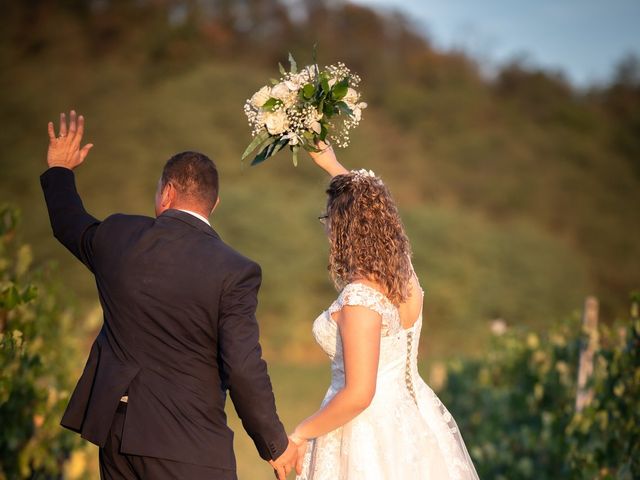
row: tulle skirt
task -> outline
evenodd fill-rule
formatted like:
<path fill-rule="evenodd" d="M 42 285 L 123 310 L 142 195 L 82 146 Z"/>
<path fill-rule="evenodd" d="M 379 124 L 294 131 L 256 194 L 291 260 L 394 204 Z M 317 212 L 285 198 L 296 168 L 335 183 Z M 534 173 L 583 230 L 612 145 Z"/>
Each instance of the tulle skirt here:
<path fill-rule="evenodd" d="M 477 474 L 455 421 L 433 391 L 419 376 L 415 375 L 413 393 L 400 381 L 378 383 L 376 394 L 370 406 L 353 420 L 342 427 L 310 442 L 304 461 L 303 473 L 296 480 L 478 480 Z M 328 402 L 336 393 L 334 389 L 330 389 L 323 403 Z"/>

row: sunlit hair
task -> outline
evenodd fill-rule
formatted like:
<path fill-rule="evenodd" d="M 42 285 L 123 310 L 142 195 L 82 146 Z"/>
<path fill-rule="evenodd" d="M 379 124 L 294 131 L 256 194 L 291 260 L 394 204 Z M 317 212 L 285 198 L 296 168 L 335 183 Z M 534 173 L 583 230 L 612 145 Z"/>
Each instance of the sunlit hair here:
<path fill-rule="evenodd" d="M 412 275 L 410 245 L 402 224 L 395 204 L 388 189 L 378 178 L 350 172 L 333 178 L 327 191 L 327 227 L 330 244 L 329 269 L 336 288 L 341 289 L 347 284 L 359 278 L 366 278 L 379 284 L 383 287 L 388 298 L 396 305 L 403 303 L 409 295 L 409 282 Z"/>

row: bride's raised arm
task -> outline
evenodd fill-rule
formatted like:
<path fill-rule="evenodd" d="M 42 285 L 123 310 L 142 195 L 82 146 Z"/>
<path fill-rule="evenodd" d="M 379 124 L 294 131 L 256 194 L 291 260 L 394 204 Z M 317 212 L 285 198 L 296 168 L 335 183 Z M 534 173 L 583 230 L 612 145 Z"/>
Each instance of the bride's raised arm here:
<path fill-rule="evenodd" d="M 320 140 L 316 145 L 319 150 L 318 152 L 309 152 L 309 154 L 317 165 L 328 173 L 332 178 L 338 175 L 348 173 L 348 171 L 337 159 L 332 146 Z"/>

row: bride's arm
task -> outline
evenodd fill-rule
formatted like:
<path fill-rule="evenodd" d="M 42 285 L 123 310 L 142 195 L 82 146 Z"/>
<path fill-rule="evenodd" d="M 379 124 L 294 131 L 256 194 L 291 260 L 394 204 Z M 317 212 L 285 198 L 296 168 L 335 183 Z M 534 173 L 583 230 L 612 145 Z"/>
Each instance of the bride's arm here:
<path fill-rule="evenodd" d="M 322 408 L 299 424 L 291 437 L 294 441 L 305 440 L 323 435 L 349 422 L 369 406 L 375 393 L 379 357 L 381 329 L 381 315 L 365 307 L 359 306 L 345 306 L 339 313 L 336 319 L 339 326 L 342 339 L 345 373 L 345 386 Z"/>
<path fill-rule="evenodd" d="M 316 164 L 328 173 L 332 177 L 342 174 L 348 173 L 348 170 L 342 165 L 338 161 L 332 146 L 321 141 L 316 144 L 320 151 L 318 152 L 309 152 L 309 154 Z"/>

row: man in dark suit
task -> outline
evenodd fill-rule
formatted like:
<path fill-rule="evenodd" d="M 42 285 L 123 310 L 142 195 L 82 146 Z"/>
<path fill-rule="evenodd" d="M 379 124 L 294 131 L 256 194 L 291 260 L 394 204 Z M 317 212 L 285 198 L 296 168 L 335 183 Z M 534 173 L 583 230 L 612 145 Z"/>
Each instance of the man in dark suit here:
<path fill-rule="evenodd" d="M 262 356 L 255 313 L 261 277 L 260 266 L 228 247 L 210 226 L 207 218 L 218 204 L 218 174 L 214 163 L 198 152 L 183 152 L 172 157 L 164 167 L 156 195 L 156 218 L 117 214 L 100 221 L 86 212 L 76 190 L 73 169 L 83 162 L 93 145 L 81 146 L 85 119 L 71 111 L 69 126 L 63 113 L 57 138 L 53 123 L 49 123 L 48 170 L 40 177 L 54 236 L 94 273 L 105 322 L 91 349 L 85 369 L 71 397 L 61 423 L 100 447 L 100 471 L 102 479 L 237 479 L 232 432 L 227 426 L 224 409 L 227 390 L 246 429 L 262 458 L 270 462 L 281 480 L 289 473 L 296 460 L 296 446 L 289 440 L 277 415 L 271 384 Z"/>

